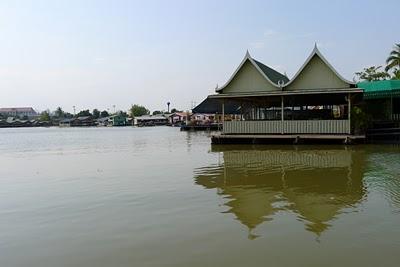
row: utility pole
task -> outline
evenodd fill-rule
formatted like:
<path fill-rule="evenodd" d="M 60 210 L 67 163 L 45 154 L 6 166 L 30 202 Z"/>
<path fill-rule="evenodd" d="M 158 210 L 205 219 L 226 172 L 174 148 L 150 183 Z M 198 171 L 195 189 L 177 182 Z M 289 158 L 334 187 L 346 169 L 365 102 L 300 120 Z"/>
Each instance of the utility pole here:
<path fill-rule="evenodd" d="M 73 108 L 74 116 L 76 115 L 76 106 L 74 104 Z"/>
<path fill-rule="evenodd" d="M 171 112 L 170 111 L 170 102 L 167 102 L 167 113 Z"/>

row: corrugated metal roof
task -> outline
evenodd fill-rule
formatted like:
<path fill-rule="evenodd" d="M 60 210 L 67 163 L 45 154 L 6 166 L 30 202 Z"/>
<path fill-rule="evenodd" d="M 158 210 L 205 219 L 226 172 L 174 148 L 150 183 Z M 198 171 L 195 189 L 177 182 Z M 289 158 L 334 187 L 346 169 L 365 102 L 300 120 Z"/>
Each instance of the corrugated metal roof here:
<path fill-rule="evenodd" d="M 204 100 L 191 111 L 194 113 L 200 113 L 211 114 L 222 113 L 222 101 L 218 99 L 208 97 Z M 237 102 L 226 100 L 224 102 L 224 109 L 226 114 L 239 114 L 240 112 L 240 104 Z"/>
<path fill-rule="evenodd" d="M 277 84 L 278 84 L 279 81 L 284 81 L 282 82 L 286 83 L 289 81 L 289 78 L 282 74 L 269 67 L 258 61 L 254 59 L 253 59 L 254 61 L 260 68 L 271 81 Z"/>
<path fill-rule="evenodd" d="M 358 88 L 360 88 L 364 90 L 364 98 L 367 99 L 385 98 L 395 96 L 400 96 L 400 80 L 383 80 L 383 81 L 361 82 L 357 84 Z"/>

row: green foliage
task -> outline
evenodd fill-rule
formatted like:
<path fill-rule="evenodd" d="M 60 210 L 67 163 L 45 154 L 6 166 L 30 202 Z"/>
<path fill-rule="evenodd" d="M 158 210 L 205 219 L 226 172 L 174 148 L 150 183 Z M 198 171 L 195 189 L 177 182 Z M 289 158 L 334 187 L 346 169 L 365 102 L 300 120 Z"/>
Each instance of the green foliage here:
<path fill-rule="evenodd" d="M 39 120 L 42 121 L 50 121 L 50 113 L 47 109 L 46 111 L 43 111 L 40 115 Z"/>
<path fill-rule="evenodd" d="M 92 114 L 93 114 L 93 118 L 96 119 L 98 119 L 100 116 L 100 111 L 97 109 L 93 109 Z"/>
<path fill-rule="evenodd" d="M 55 117 L 58 118 L 64 118 L 65 113 L 64 112 L 61 107 L 58 107 L 55 112 Z"/>
<path fill-rule="evenodd" d="M 89 110 L 83 110 L 79 112 L 76 114 L 76 117 L 93 116 L 92 115 Z"/>
<path fill-rule="evenodd" d="M 395 44 L 395 45 L 389 56 L 386 61 L 387 66 L 385 68 L 386 71 L 395 70 L 396 70 L 400 69 L 400 44 Z"/>
<path fill-rule="evenodd" d="M 395 69 L 393 72 L 393 74 L 392 79 L 395 80 L 400 80 L 400 69 Z"/>
<path fill-rule="evenodd" d="M 370 118 L 366 112 L 360 107 L 358 106 L 354 106 L 351 111 L 351 116 L 352 128 L 357 132 L 363 132 L 366 130 L 370 123 Z"/>
<path fill-rule="evenodd" d="M 150 111 L 146 108 L 143 106 L 135 104 L 134 106 L 133 104 L 130 110 L 130 114 L 132 117 L 136 117 L 145 115 L 149 115 L 150 113 Z"/>
<path fill-rule="evenodd" d="M 171 113 L 181 112 L 183 112 L 176 109 L 176 108 L 172 108 L 171 111 Z"/>
<path fill-rule="evenodd" d="M 152 115 L 155 115 L 162 114 L 162 112 L 157 110 L 155 111 L 153 111 Z"/>
<path fill-rule="evenodd" d="M 68 112 L 64 112 L 64 118 L 73 118 L 73 114 L 72 114 Z"/>
<path fill-rule="evenodd" d="M 110 116 L 109 115 L 109 113 L 105 110 L 104 110 L 100 113 L 100 117 L 103 118 Z"/>
<path fill-rule="evenodd" d="M 124 117 L 128 117 L 128 116 L 127 112 L 122 111 L 118 111 L 120 112 L 117 112 L 117 114 Z"/>
<path fill-rule="evenodd" d="M 364 68 L 361 72 L 357 72 L 355 73 L 359 80 L 368 81 L 374 81 L 385 80 L 389 78 L 390 78 L 390 76 L 387 72 L 378 70 L 383 66 L 372 66 L 370 67 Z"/>

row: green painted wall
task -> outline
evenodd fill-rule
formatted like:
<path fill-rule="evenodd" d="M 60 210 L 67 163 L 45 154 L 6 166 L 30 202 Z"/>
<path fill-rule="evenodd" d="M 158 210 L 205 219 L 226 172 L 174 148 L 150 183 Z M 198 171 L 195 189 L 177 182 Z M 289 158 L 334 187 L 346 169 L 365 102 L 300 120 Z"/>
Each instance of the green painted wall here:
<path fill-rule="evenodd" d="M 349 84 L 344 82 L 336 76 L 336 75 L 321 59 L 318 55 L 314 55 L 314 56 L 293 83 L 283 89 L 286 90 L 312 89 L 330 89 L 345 88 L 349 88 L 350 86 Z"/>
<path fill-rule="evenodd" d="M 275 87 L 265 79 L 262 75 L 248 59 L 236 74 L 232 81 L 221 91 L 224 93 L 244 93 L 266 91 L 275 91 L 280 89 Z"/>

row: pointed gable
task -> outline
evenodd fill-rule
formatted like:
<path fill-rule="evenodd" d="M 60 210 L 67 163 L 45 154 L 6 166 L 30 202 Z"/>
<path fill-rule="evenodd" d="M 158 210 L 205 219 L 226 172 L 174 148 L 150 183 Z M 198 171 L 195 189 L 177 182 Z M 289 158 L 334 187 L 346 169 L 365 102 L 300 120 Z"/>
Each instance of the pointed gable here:
<path fill-rule="evenodd" d="M 239 70 L 233 78 L 223 89 L 223 93 L 244 93 L 253 92 L 268 91 L 277 90 L 277 88 L 265 79 L 263 76 L 250 61 L 251 60 L 246 60 Z"/>
<path fill-rule="evenodd" d="M 290 82 L 286 84 L 284 90 L 291 90 L 314 89 L 334 89 L 349 88 L 355 85 L 354 83 L 346 80 L 335 70 L 323 56 L 315 46 L 314 50 L 304 64 Z"/>
<path fill-rule="evenodd" d="M 288 81 L 288 78 L 284 75 L 261 63 L 253 59 L 247 50 L 246 55 L 239 66 L 225 85 L 220 88 L 216 88 L 216 92 L 221 93 L 241 93 L 262 92 L 275 91 L 280 90 L 278 83 L 284 83 Z"/>

